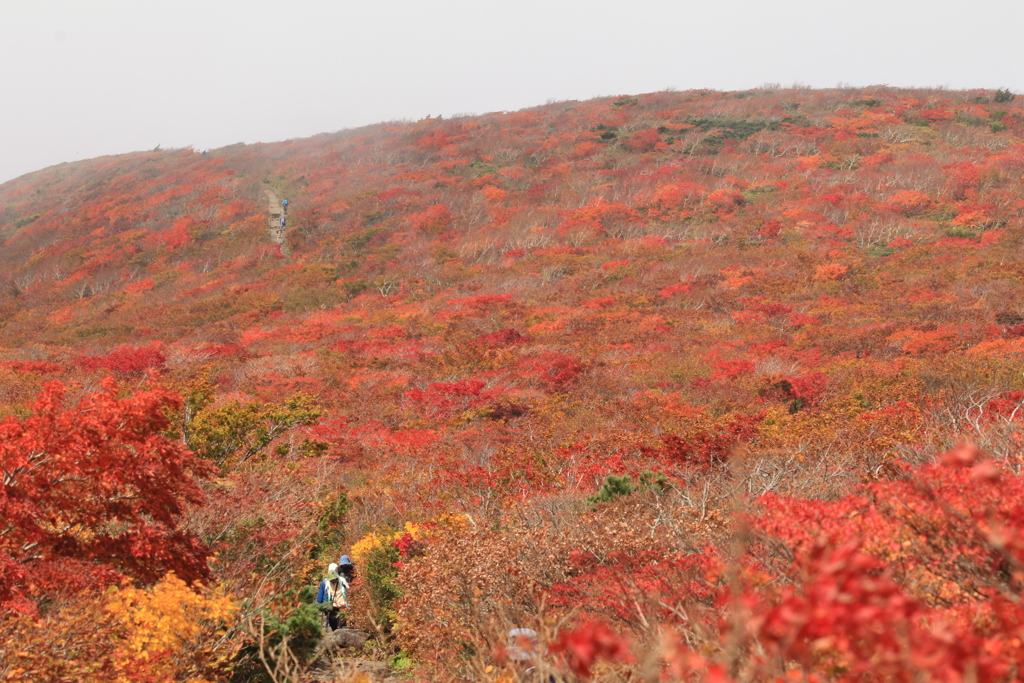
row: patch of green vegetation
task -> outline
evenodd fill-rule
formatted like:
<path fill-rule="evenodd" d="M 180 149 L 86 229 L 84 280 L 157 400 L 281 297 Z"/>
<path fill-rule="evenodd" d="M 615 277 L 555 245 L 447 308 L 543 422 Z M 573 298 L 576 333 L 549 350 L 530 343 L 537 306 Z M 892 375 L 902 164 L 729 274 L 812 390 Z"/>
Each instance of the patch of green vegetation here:
<path fill-rule="evenodd" d="M 644 471 L 639 477 L 635 484 L 631 476 L 627 475 L 620 476 L 609 475 L 598 492 L 587 499 L 588 504 L 595 506 L 602 503 L 610 502 L 618 498 L 628 496 L 635 492 L 653 490 L 660 493 L 668 488 L 667 478 L 664 474 L 648 471 Z"/>
<path fill-rule="evenodd" d="M 394 626 L 397 616 L 394 606 L 395 601 L 400 597 L 401 592 L 396 582 L 399 570 L 394 566 L 402 559 L 398 549 L 392 542 L 384 542 L 375 546 L 366 556 L 364 566 L 364 576 L 372 604 L 377 611 L 376 620 L 380 627 L 388 631 Z"/>
<path fill-rule="evenodd" d="M 346 241 L 349 247 L 356 250 L 361 250 L 375 237 L 385 231 L 384 226 L 376 226 L 360 231 L 351 234 Z"/>
<path fill-rule="evenodd" d="M 698 117 L 687 118 L 686 123 L 694 126 L 703 131 L 716 130 L 720 131 L 716 137 L 723 139 L 731 139 L 744 140 L 750 136 L 763 130 L 777 130 L 780 126 L 781 121 Z"/>
<path fill-rule="evenodd" d="M 94 324 L 80 327 L 75 329 L 70 332 L 71 337 L 77 341 L 102 337 L 112 337 L 122 335 L 126 335 L 134 331 L 134 327 L 130 325 L 112 325 Z"/>
<path fill-rule="evenodd" d="M 342 291 L 348 299 L 354 298 L 372 286 L 369 282 L 361 279 L 354 280 L 349 280 L 341 282 L 339 285 Z"/>
<path fill-rule="evenodd" d="M 322 618 L 315 602 L 315 589 L 307 586 L 298 591 L 290 591 L 275 598 L 275 603 L 300 603 L 283 618 L 267 610 L 260 611 L 259 627 L 262 631 L 261 637 L 253 638 L 238 654 L 233 680 L 257 681 L 261 683 L 269 683 L 278 679 L 267 672 L 266 665 L 274 668 L 278 661 L 284 661 L 287 657 L 285 650 L 301 663 L 309 661 L 314 655 L 323 635 Z M 261 656 L 260 640 L 263 644 L 263 652 Z M 266 664 L 261 661 L 263 657 L 268 658 Z"/>
<path fill-rule="evenodd" d="M 1009 102 L 1015 99 L 1015 94 L 1008 89 L 1000 89 L 995 92 L 994 101 L 998 103 L 1004 103 Z"/>
<path fill-rule="evenodd" d="M 401 671 L 409 669 L 414 666 L 414 662 L 407 652 L 403 651 L 400 651 L 392 657 L 389 663 L 390 670 Z"/>
<path fill-rule="evenodd" d="M 310 541 L 310 547 L 309 558 L 320 561 L 316 569 L 325 564 L 329 557 L 335 557 L 338 548 L 344 544 L 345 536 L 345 523 L 350 507 L 349 499 L 344 491 L 339 491 L 326 500 L 319 514 L 317 521 L 317 527 Z"/>
<path fill-rule="evenodd" d="M 311 311 L 316 309 L 332 307 L 340 303 L 339 293 L 331 287 L 324 287 L 314 288 L 307 285 L 300 287 L 294 287 L 282 293 L 281 298 L 281 310 L 288 312 Z"/>
<path fill-rule="evenodd" d="M 796 115 L 794 116 L 788 116 L 783 118 L 780 123 L 801 127 L 809 127 L 811 124 L 810 120 L 804 115 Z"/>
<path fill-rule="evenodd" d="M 496 173 L 500 167 L 492 163 L 481 161 L 473 161 L 461 167 L 464 172 L 462 175 L 470 179 L 476 179 L 487 175 Z"/>
<path fill-rule="evenodd" d="M 951 226 L 944 229 L 944 234 L 950 237 L 974 239 L 979 239 L 979 234 L 973 229 L 968 227 L 956 226 Z"/>
<path fill-rule="evenodd" d="M 960 111 L 957 111 L 954 116 L 954 122 L 964 125 L 977 126 L 982 126 L 986 125 L 986 121 L 983 117 L 971 116 Z"/>
<path fill-rule="evenodd" d="M 33 215 L 24 217 L 15 221 L 14 226 L 17 230 L 18 229 L 25 227 L 29 225 L 39 218 L 41 214 L 35 214 Z"/>
<path fill-rule="evenodd" d="M 876 244 L 872 244 L 865 249 L 865 253 L 869 256 L 879 258 L 891 255 L 897 249 L 890 247 Z"/>
<path fill-rule="evenodd" d="M 777 191 L 776 187 L 769 185 L 757 185 L 759 186 L 750 187 L 741 191 L 745 201 L 748 203 L 766 199 L 772 194 Z"/>

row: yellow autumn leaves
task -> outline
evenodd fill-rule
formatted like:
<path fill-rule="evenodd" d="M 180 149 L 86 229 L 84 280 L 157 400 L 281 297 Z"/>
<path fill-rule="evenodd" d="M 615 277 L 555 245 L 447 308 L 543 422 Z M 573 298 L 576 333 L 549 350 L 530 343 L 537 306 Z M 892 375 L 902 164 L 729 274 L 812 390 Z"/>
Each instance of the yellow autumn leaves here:
<path fill-rule="evenodd" d="M 367 534 L 354 544 L 350 551 L 350 556 L 357 561 L 363 560 L 375 549 L 409 534 L 416 540 L 421 540 L 424 534 L 424 530 L 420 525 L 410 522 L 406 522 L 403 528 L 391 533 L 382 533 L 372 532 Z"/>
<path fill-rule="evenodd" d="M 170 680 L 182 680 L 182 674 L 197 674 L 186 678 L 192 683 L 202 683 L 201 670 L 181 671 L 182 667 L 211 671 L 222 668 L 232 652 L 215 652 L 216 636 L 230 625 L 239 608 L 233 599 L 218 589 L 202 589 L 197 593 L 172 572 L 167 575 L 151 589 L 123 588 L 111 594 L 106 607 L 124 629 L 123 656 L 130 668 L 144 668 L 158 680 L 164 675 Z"/>
<path fill-rule="evenodd" d="M 394 532 L 372 532 L 365 535 L 351 547 L 349 554 L 355 561 L 363 561 L 375 549 L 403 537 L 407 534 L 417 541 L 422 541 L 431 533 L 443 528 L 452 529 L 464 529 L 473 522 L 468 515 L 455 513 L 443 515 L 424 525 L 406 521 L 405 526 Z"/>
<path fill-rule="evenodd" d="M 205 683 L 226 678 L 240 642 L 227 633 L 239 613 L 239 604 L 219 588 L 191 587 L 171 572 L 151 588 L 120 587 L 93 598 L 76 599 L 43 615 L 12 617 L 0 621 L 0 678 L 6 683 L 34 683 L 38 681 L 73 681 L 85 683 L 134 683 L 141 680 L 150 683 Z"/>

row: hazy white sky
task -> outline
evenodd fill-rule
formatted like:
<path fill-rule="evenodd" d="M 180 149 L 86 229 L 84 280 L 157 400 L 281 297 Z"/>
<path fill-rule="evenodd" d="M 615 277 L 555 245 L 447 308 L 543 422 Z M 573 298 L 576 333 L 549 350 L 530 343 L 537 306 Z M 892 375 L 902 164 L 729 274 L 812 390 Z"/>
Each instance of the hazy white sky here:
<path fill-rule="evenodd" d="M 216 147 L 237 142 L 274 141 L 394 119 L 518 109 L 557 100 L 690 88 L 743 89 L 770 82 L 831 87 L 839 83 L 1024 89 L 1024 41 L 1020 37 L 1024 8 L 1020 0 L 578 0 L 277 0 L 0 0 L 0 80 L 5 102 L 0 112 L 0 182 L 60 162 L 156 147 Z"/>

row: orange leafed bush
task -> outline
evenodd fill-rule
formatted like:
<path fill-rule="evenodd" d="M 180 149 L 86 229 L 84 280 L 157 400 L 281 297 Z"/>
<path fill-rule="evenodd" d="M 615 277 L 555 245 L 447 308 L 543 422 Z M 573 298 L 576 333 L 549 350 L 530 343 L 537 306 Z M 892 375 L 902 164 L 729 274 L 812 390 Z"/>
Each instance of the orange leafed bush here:
<path fill-rule="evenodd" d="M 820 265 L 816 267 L 813 279 L 819 281 L 829 281 L 842 279 L 849 273 L 849 267 L 845 265 L 836 263 Z"/>
<path fill-rule="evenodd" d="M 923 192 L 915 190 L 906 190 L 895 194 L 889 198 L 889 202 L 903 212 L 906 216 L 914 216 L 919 215 L 932 208 L 934 202 L 930 196 Z"/>

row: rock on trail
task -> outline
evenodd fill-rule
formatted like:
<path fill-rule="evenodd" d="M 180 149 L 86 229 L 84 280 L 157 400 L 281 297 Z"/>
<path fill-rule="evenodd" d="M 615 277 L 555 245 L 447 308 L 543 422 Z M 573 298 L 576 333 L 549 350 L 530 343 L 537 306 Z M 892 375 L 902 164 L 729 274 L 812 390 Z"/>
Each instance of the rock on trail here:
<path fill-rule="evenodd" d="M 316 661 L 309 667 L 307 680 L 311 683 L 351 683 L 355 681 L 370 683 L 397 683 L 403 679 L 389 675 L 387 662 L 369 660 L 359 656 L 370 634 L 354 629 L 342 628 L 325 635 L 320 645 Z"/>

